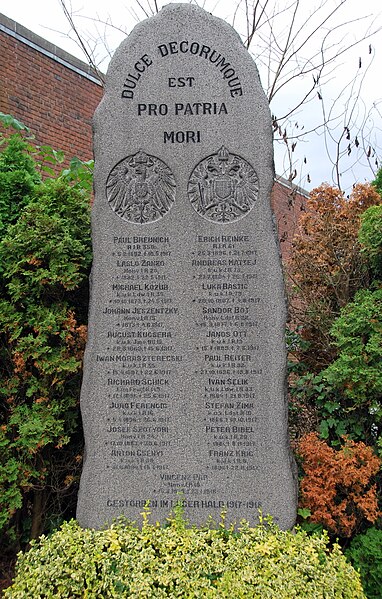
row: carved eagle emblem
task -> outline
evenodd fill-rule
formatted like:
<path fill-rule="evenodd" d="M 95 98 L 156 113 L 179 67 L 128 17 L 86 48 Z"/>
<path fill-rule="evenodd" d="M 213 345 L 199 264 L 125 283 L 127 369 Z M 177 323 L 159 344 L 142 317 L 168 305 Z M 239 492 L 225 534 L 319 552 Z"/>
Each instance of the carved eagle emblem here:
<path fill-rule="evenodd" d="M 219 223 L 236 221 L 248 214 L 257 200 L 259 188 L 258 183 L 258 178 L 254 169 L 247 161 L 235 154 L 231 154 L 223 145 L 218 152 L 207 157 L 199 162 L 191 174 L 188 185 L 188 194 L 192 205 L 199 214 L 208 220 Z"/>
<path fill-rule="evenodd" d="M 171 170 L 163 161 L 156 157 L 147 154 L 140 149 L 136 154 L 127 157 L 118 163 L 111 171 L 107 180 L 106 187 L 107 199 L 112 210 L 124 220 L 133 223 L 144 224 L 159 220 L 169 211 L 175 199 L 176 186 L 175 179 Z"/>

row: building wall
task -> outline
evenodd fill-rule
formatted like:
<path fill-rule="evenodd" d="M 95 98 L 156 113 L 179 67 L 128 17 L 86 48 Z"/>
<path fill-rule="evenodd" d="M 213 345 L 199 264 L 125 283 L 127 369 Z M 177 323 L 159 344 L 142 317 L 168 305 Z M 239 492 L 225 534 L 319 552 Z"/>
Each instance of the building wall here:
<path fill-rule="evenodd" d="M 29 127 L 36 138 L 37 143 L 41 145 L 45 144 L 64 151 L 68 159 L 76 155 L 82 160 L 89 160 L 92 156 L 92 134 L 91 121 L 93 113 L 103 94 L 102 86 L 88 66 L 9 19 L 0 14 L 0 111 L 15 117 Z"/>
<path fill-rule="evenodd" d="M 305 210 L 306 202 L 309 194 L 301 188 L 294 186 L 288 181 L 281 177 L 276 176 L 271 198 L 271 203 L 277 227 L 283 261 L 287 261 L 290 255 L 293 237 L 297 231 L 298 221 L 301 212 Z"/>
<path fill-rule="evenodd" d="M 92 116 L 103 95 L 102 84 L 97 75 L 89 66 L 13 21 L 0 13 L 0 111 L 12 115 L 29 127 L 35 136 L 38 144 L 45 144 L 64 151 L 68 160 L 74 156 L 84 160 L 92 159 Z M 299 214 L 304 207 L 307 194 L 304 190 L 294 187 L 282 177 L 276 177 L 271 201 L 279 233 L 281 252 L 285 261 L 288 257 Z"/>

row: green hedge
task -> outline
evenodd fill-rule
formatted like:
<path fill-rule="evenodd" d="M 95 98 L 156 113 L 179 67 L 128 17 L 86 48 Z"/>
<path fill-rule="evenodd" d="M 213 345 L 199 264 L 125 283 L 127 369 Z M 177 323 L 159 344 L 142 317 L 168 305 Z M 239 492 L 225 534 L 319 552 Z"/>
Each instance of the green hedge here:
<path fill-rule="evenodd" d="M 382 599 L 382 530 L 372 527 L 363 534 L 355 536 L 351 542 L 349 547 L 346 551 L 346 556 L 360 573 L 365 592 L 367 595 L 368 599 Z"/>
<path fill-rule="evenodd" d="M 300 530 L 295 533 L 281 531 L 274 525 L 266 522 L 254 528 L 243 522 L 238 532 L 222 526 L 218 529 L 187 527 L 179 514 L 170 519 L 164 528 L 158 524 L 149 524 L 145 513 L 143 527 L 121 520 L 104 531 L 84 530 L 74 521 L 64 523 L 58 531 L 33 543 L 29 552 L 19 555 L 15 583 L 5 591 L 5 598 L 119 598 L 177 597 L 186 598 L 229 598 L 290 599 L 297 598 L 318 599 L 322 598 L 365 599 L 358 574 L 346 560 L 337 545 L 329 549 L 327 537 L 311 536 Z"/>

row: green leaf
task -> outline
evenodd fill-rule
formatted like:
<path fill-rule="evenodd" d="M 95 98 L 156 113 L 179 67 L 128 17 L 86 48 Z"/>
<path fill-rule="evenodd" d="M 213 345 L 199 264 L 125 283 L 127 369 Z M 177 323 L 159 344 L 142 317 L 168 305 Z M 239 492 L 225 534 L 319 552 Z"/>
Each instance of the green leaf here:
<path fill-rule="evenodd" d="M 17 131 L 24 131 L 22 130 L 29 132 L 30 130 L 28 127 L 11 115 L 0 112 L 0 122 L 6 127 L 11 127 Z"/>

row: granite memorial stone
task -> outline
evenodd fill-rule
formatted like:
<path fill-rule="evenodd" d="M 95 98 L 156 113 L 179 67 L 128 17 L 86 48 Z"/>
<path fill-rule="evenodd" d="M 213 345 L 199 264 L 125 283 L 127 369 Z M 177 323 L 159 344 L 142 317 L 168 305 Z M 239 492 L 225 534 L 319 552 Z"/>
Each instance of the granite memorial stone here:
<path fill-rule="evenodd" d="M 94 254 L 88 336 L 81 401 L 86 447 L 77 514 L 81 526 L 98 528 L 122 514 L 137 521 L 149 499 L 153 519 L 164 520 L 181 497 L 189 521 L 202 524 L 210 516 L 219 521 L 221 512 L 226 509 L 228 522 L 257 521 L 259 509 L 272 515 L 283 529 L 293 526 L 296 512 L 296 481 L 288 442 L 285 388 L 285 361 L 284 333 L 286 310 L 279 251 L 269 204 L 274 172 L 270 113 L 255 65 L 236 32 L 223 21 L 190 4 L 171 4 L 135 28 L 115 53 L 108 70 L 105 93 L 94 119 L 95 169 L 95 198 L 92 220 Z"/>

